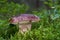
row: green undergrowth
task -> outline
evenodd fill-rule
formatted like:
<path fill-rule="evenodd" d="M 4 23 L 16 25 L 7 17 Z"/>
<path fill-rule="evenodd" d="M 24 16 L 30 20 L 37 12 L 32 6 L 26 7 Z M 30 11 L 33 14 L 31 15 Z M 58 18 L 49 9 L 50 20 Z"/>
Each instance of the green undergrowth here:
<path fill-rule="evenodd" d="M 37 12 L 33 13 L 38 16 L 40 15 L 40 21 L 35 23 L 32 23 L 32 27 L 31 31 L 28 32 L 23 35 L 22 34 L 18 34 L 18 30 L 15 25 L 14 27 L 13 24 L 10 28 L 9 21 L 7 20 L 0 20 L 0 39 L 3 40 L 60 40 L 60 17 L 57 18 L 53 20 L 52 18 L 49 22 L 49 18 L 48 15 L 44 14 L 43 16 L 43 13 L 42 13 Z M 45 13 L 45 12 L 44 11 L 44 13 Z M 37 13 L 38 14 L 36 14 L 36 13 Z"/>

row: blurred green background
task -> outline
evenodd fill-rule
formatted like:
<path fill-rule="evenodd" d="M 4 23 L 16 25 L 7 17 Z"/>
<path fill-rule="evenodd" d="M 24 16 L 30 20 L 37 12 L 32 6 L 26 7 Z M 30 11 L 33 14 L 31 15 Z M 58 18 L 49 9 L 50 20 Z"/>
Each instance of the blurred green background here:
<path fill-rule="evenodd" d="M 33 1 L 31 0 L 32 1 L 24 0 L 26 1 L 22 0 L 24 1 L 20 0 L 21 1 L 17 0 L 0 0 L 0 40 L 60 40 L 60 0 L 37 0 L 39 1 L 35 0 Z M 17 26 L 12 25 L 11 27 L 9 24 L 9 19 L 13 16 L 20 15 L 18 14 L 23 14 L 25 13 L 29 14 L 27 13 L 34 14 L 40 17 L 40 21 L 36 23 L 32 23 L 32 30 L 27 33 L 24 34 L 24 35 L 16 33 L 18 32 L 18 28 L 15 27 Z"/>

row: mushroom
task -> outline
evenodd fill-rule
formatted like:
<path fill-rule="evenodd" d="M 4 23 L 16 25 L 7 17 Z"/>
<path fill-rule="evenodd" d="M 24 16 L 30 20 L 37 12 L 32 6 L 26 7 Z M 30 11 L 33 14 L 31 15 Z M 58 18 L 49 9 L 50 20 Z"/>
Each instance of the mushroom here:
<path fill-rule="evenodd" d="M 27 30 L 31 30 L 31 23 L 34 22 L 38 22 L 40 20 L 38 16 L 31 14 L 22 14 L 18 16 L 16 16 L 11 18 L 10 23 L 13 24 L 17 25 L 18 23 L 19 28 L 19 32 L 23 33 L 29 31 Z"/>

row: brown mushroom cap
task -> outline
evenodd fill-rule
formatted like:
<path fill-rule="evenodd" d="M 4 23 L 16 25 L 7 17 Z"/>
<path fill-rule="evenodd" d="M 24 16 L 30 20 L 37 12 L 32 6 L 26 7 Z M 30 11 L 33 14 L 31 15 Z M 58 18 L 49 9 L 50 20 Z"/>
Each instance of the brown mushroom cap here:
<path fill-rule="evenodd" d="M 37 16 L 32 14 L 22 14 L 19 16 L 12 17 L 12 20 L 11 18 L 10 23 L 15 24 L 19 24 L 17 23 L 21 24 L 26 23 L 24 24 L 28 23 L 32 22 L 30 23 L 35 22 L 36 22 L 40 20 L 41 19 Z"/>

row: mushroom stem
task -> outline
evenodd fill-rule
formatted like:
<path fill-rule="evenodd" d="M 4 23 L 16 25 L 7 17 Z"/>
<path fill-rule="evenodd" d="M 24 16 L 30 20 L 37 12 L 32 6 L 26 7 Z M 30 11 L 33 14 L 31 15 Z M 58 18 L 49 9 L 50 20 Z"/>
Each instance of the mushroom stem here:
<path fill-rule="evenodd" d="M 24 33 L 30 30 L 31 30 L 31 24 L 19 24 L 19 32 Z"/>

